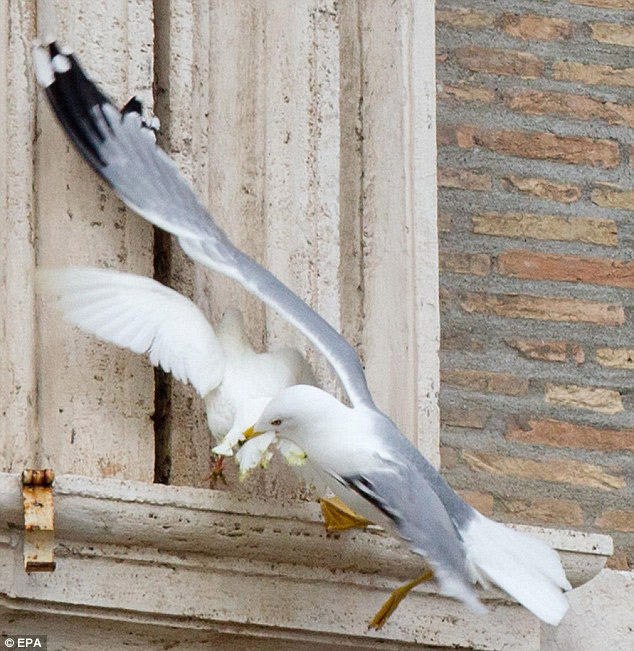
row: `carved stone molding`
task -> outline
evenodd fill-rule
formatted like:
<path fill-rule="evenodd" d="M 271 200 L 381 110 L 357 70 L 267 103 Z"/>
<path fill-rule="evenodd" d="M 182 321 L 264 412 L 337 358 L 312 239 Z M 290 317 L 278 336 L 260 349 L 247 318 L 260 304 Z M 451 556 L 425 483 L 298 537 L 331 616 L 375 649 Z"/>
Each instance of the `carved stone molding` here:
<path fill-rule="evenodd" d="M 64 475 L 55 481 L 57 570 L 50 574 L 25 574 L 22 568 L 22 515 L 18 474 L 0 474 L 0 619 L 18 621 L 29 612 L 45 618 L 47 613 L 68 618 L 84 617 L 91 627 L 121 621 L 120 631 L 139 626 L 157 631 L 183 629 L 183 634 L 220 634 L 229 649 L 231 639 L 251 639 L 251 649 L 261 640 L 334 644 L 359 648 L 447 647 L 500 649 L 521 640 L 521 649 L 539 649 L 540 624 L 531 614 L 497 591 L 482 594 L 491 613 L 483 617 L 472 616 L 461 604 L 437 595 L 432 585 L 422 586 L 402 604 L 382 632 L 367 631 L 367 622 L 397 583 L 421 571 L 420 560 L 380 530 L 327 536 L 320 520 L 318 505 L 241 499 L 224 492 Z M 600 570 L 611 551 L 611 538 L 601 535 L 523 527 L 558 547 L 573 585 L 584 583 Z"/>

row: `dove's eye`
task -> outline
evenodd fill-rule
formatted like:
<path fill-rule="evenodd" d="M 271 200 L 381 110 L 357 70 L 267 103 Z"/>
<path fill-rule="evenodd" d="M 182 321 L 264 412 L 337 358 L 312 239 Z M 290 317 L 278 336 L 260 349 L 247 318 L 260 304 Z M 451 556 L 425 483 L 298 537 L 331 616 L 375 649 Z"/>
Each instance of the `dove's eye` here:
<path fill-rule="evenodd" d="M 281 425 L 281 419 L 277 419 L 270 422 L 272 426 L 277 426 Z"/>

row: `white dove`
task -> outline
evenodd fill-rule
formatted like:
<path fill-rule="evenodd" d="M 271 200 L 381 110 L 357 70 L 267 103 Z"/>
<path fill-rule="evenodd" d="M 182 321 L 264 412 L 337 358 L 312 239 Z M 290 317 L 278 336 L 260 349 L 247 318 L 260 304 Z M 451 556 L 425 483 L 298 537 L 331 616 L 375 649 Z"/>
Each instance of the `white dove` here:
<path fill-rule="evenodd" d="M 163 369 L 185 384 L 190 383 L 204 400 L 209 429 L 218 443 L 213 452 L 230 456 L 234 447 L 243 439 L 242 432 L 257 419 L 270 400 L 282 390 L 296 384 L 316 384 L 311 367 L 298 350 L 289 348 L 259 353 L 254 350 L 247 337 L 242 313 L 234 308 L 227 309 L 215 330 L 197 306 L 190 300 L 176 291 L 150 278 L 114 270 L 88 267 L 70 267 L 63 269 L 39 269 L 38 274 L 38 288 L 40 292 L 57 298 L 56 304 L 66 320 L 101 339 L 140 354 L 148 354 L 150 363 Z M 267 450 L 273 440 L 272 436 L 249 442 L 242 446 L 237 455 L 242 475 L 260 463 L 266 464 L 272 453 Z M 293 466 L 302 463 L 306 455 L 293 444 L 286 442 L 278 446 L 285 459 Z"/>

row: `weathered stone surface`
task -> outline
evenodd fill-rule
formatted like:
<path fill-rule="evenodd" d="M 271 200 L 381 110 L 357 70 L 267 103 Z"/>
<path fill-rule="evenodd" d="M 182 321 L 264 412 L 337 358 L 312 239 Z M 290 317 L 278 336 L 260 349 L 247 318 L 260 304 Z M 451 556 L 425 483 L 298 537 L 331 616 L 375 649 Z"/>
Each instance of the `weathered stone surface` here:
<path fill-rule="evenodd" d="M 616 68 L 607 65 L 593 64 L 587 64 L 565 61 L 558 61 L 553 64 L 552 73 L 554 79 L 569 81 L 573 81 L 595 85 L 602 85 L 622 87 L 634 87 L 634 67 Z"/>
<path fill-rule="evenodd" d="M 39 460 L 57 472 L 154 481 L 154 428 L 150 417 L 154 411 L 154 371 L 144 357 L 102 342 L 65 324 L 49 301 L 42 301 L 39 308 L 37 413 L 40 424 Z M 32 81 L 32 94 L 38 93 L 37 137 L 35 141 L 36 171 L 34 183 L 38 266 L 91 265 L 111 268 L 152 276 L 153 266 L 153 226 L 124 208 L 113 192 L 99 179 L 71 145 L 35 85 L 31 65 L 26 72 Z M 59 34 L 63 34 L 65 43 L 73 48 L 91 76 L 118 105 L 136 93 L 150 111 L 153 105 L 154 28 L 152 3 L 145 0 L 113 0 L 107 3 L 63 0 L 55 2 Z M 47 3 L 38 3 L 38 20 L 43 20 Z"/>
<path fill-rule="evenodd" d="M 501 499 L 500 504 L 505 520 L 523 522 L 548 524 L 559 527 L 563 525 L 576 526 L 582 525 L 584 520 L 582 508 L 578 503 L 571 500 L 548 498 L 531 498 L 529 499 Z"/>
<path fill-rule="evenodd" d="M 492 130 L 471 126 L 457 126 L 455 138 L 459 147 L 464 148 L 482 147 L 498 153 L 523 158 L 559 161 L 567 163 L 612 168 L 617 166 L 620 161 L 618 141 L 613 140 L 599 139 L 582 136 L 562 136 L 551 133 L 504 130 Z"/>
<path fill-rule="evenodd" d="M 591 200 L 596 204 L 603 207 L 622 209 L 634 211 L 634 190 L 621 190 L 606 186 L 602 186 L 594 189 L 591 194 Z"/>
<path fill-rule="evenodd" d="M 627 510 L 607 510 L 600 515 L 596 521 L 596 525 L 604 529 L 621 531 L 626 532 L 634 532 L 634 509 Z"/>
<path fill-rule="evenodd" d="M 590 23 L 591 35 L 593 39 L 600 42 L 629 47 L 634 47 L 634 26 L 623 24 L 599 22 L 600 23 Z"/>
<path fill-rule="evenodd" d="M 512 318 L 519 318 L 588 323 L 616 326 L 624 324 L 625 314 L 622 306 L 614 304 L 599 303 L 575 299 L 514 294 L 494 294 L 470 293 L 459 303 L 466 312 L 473 313 L 481 313 Z"/>
<path fill-rule="evenodd" d="M 442 383 L 475 391 L 516 396 L 528 393 L 528 380 L 508 374 L 463 369 L 465 370 L 441 370 L 440 377 Z"/>
<path fill-rule="evenodd" d="M 561 447 L 591 449 L 611 451 L 618 450 L 634 450 L 634 429 L 618 430 L 600 429 L 594 427 L 567 422 L 552 420 L 534 420 L 520 421 L 512 419 L 506 432 L 506 437 L 513 440 L 534 445 L 546 445 L 550 447 Z"/>
<path fill-rule="evenodd" d="M 513 90 L 505 94 L 505 104 L 510 109 L 534 115 L 555 114 L 586 120 L 601 119 L 610 124 L 634 127 L 634 105 L 617 103 L 577 94 L 540 91 L 529 89 Z"/>
<path fill-rule="evenodd" d="M 634 370 L 634 349 L 620 348 L 622 349 L 604 348 L 598 348 L 596 351 L 596 362 L 605 367 L 616 368 L 620 368 L 630 370 Z"/>
<path fill-rule="evenodd" d="M 540 461 L 524 458 L 513 458 L 494 453 L 477 452 L 471 450 L 462 452 L 462 458 L 473 471 L 526 479 L 557 482 L 593 488 L 604 491 L 609 491 L 625 488 L 626 482 L 622 475 L 611 472 L 601 466 L 567 459 L 552 459 Z"/>
<path fill-rule="evenodd" d="M 502 184 L 505 189 L 509 191 L 517 191 L 544 199 L 552 200 L 567 203 L 572 203 L 578 200 L 581 192 L 578 186 L 568 183 L 557 182 L 549 179 L 511 176 L 502 179 Z"/>
<path fill-rule="evenodd" d="M 618 232 L 616 224 L 613 220 L 543 215 L 521 214 L 503 214 L 487 213 L 472 217 L 473 230 L 475 233 L 508 237 L 527 237 L 544 240 L 577 241 L 613 246 L 618 245 Z"/>
<path fill-rule="evenodd" d="M 602 285 L 626 288 L 634 288 L 634 261 L 618 260 L 607 258 L 590 258 L 568 255 L 547 254 L 524 250 L 510 250 L 502 253 L 497 257 L 496 266 L 498 273 L 518 278 L 540 280 L 549 280 Z"/>
<path fill-rule="evenodd" d="M 486 276 L 489 272 L 491 268 L 491 260 L 490 256 L 486 254 L 466 253 L 462 253 L 447 251 L 441 251 L 439 255 L 439 263 L 441 271 L 447 271 L 456 273 L 469 274 L 481 276 Z"/>
<path fill-rule="evenodd" d="M 34 211 L 37 199 L 34 193 L 36 171 L 33 164 L 36 138 L 36 91 L 27 43 L 35 36 L 36 7 L 34 3 L 8 2 L 0 3 L 0 123 L 3 127 L 0 142 L 0 297 L 0 431 L 0 471 L 18 471 L 31 464 L 38 454 L 37 409 L 37 353 L 35 339 L 37 325 L 34 280 L 36 257 L 35 240 L 37 221 Z"/>
<path fill-rule="evenodd" d="M 602 413 L 611 414 L 616 414 L 624 410 L 621 394 L 617 391 L 603 388 L 572 385 L 561 385 L 548 383 L 545 388 L 545 400 L 550 403 L 563 406 L 591 410 Z"/>
<path fill-rule="evenodd" d="M 486 191 L 490 191 L 492 187 L 492 178 L 490 174 L 466 169 L 448 168 L 442 167 L 438 169 L 438 175 L 437 180 L 439 187 Z"/>
<path fill-rule="evenodd" d="M 457 49 L 451 54 L 458 64 L 470 71 L 506 76 L 516 76 L 527 79 L 536 78 L 542 75 L 544 70 L 544 63 L 536 56 L 529 53 L 503 49 L 494 49 L 472 46 Z"/>
<path fill-rule="evenodd" d="M 572 27 L 569 21 L 559 18 L 552 18 L 531 14 L 524 15 L 505 13 L 496 20 L 496 27 L 514 37 L 526 40 L 535 40 L 558 41 L 570 39 L 573 32 Z"/>

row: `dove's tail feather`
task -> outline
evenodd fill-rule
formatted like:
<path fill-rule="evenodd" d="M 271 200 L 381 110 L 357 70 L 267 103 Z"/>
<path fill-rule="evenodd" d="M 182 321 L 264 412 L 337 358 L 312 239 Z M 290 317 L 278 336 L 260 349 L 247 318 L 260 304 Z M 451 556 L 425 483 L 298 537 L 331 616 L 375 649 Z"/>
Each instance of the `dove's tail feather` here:
<path fill-rule="evenodd" d="M 470 520 L 461 533 L 465 546 L 468 560 L 475 569 L 476 574 L 501 588 L 539 618 L 548 624 L 557 625 L 565 614 L 569 606 L 564 590 L 570 590 L 571 586 L 566 577 L 557 552 L 544 542 L 531 536 L 521 533 L 476 513 L 476 517 Z"/>

